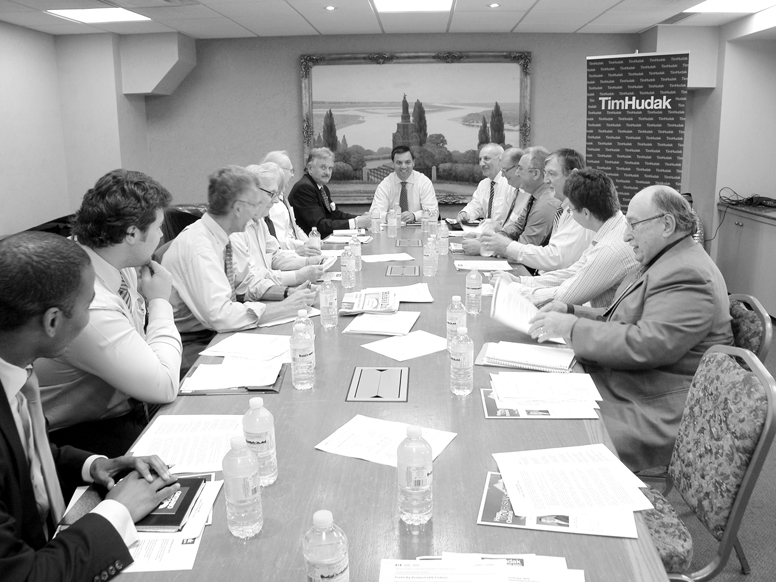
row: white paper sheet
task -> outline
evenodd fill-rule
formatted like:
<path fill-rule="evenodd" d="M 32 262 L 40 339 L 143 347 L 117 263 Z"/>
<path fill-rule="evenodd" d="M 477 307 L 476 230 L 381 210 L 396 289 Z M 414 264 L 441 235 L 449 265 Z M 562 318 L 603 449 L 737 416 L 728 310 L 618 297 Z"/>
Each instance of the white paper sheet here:
<path fill-rule="evenodd" d="M 459 564 L 468 564 L 486 561 L 505 561 L 508 569 L 507 574 L 509 582 L 584 582 L 584 570 L 567 570 L 566 561 L 564 557 L 542 556 L 530 554 L 470 554 L 447 552 L 442 552 L 442 560 L 447 561 L 455 561 Z"/>
<path fill-rule="evenodd" d="M 532 420 L 575 419 L 598 419 L 599 417 L 596 411 L 599 407 L 594 400 L 567 401 L 514 399 L 500 400 L 492 390 L 481 389 L 485 418 Z M 492 400 L 498 412 L 489 415 L 488 400 Z"/>
<path fill-rule="evenodd" d="M 357 228 L 355 229 L 336 229 L 332 231 L 332 236 L 346 236 L 351 237 L 354 235 L 366 235 L 366 229 L 362 228 Z"/>
<path fill-rule="evenodd" d="M 365 334 L 376 335 L 408 335 L 420 314 L 419 312 L 401 311 L 391 314 L 363 314 L 356 317 L 343 331 L 343 333 Z"/>
<path fill-rule="evenodd" d="M 288 317 L 261 323 L 259 323 L 258 327 L 261 328 L 284 324 L 291 322 L 295 320 L 297 316 L 293 315 Z M 306 316 L 311 317 L 320 316 L 320 310 L 316 308 L 312 307 L 308 307 L 308 312 Z"/>
<path fill-rule="evenodd" d="M 403 423 L 383 420 L 357 415 L 318 444 L 315 448 L 334 454 L 362 459 L 380 464 L 397 467 L 397 449 L 399 445 L 406 437 L 407 424 Z M 422 436 L 431 446 L 434 459 L 444 450 L 455 437 L 456 433 L 424 427 Z"/>
<path fill-rule="evenodd" d="M 505 260 L 455 260 L 454 265 L 457 270 L 470 270 L 474 269 L 488 272 L 497 270 L 504 271 L 512 270 L 514 268 Z"/>
<path fill-rule="evenodd" d="M 334 244 L 349 244 L 352 238 L 352 235 L 349 236 L 345 235 L 332 235 L 322 242 Z M 361 244 L 367 244 L 373 240 L 373 237 L 369 235 L 361 235 L 357 237 Z"/>
<path fill-rule="evenodd" d="M 395 336 L 362 345 L 362 347 L 401 362 L 447 349 L 447 339 L 421 330 L 416 330 L 404 336 Z"/>
<path fill-rule="evenodd" d="M 231 356 L 225 358 L 221 364 L 200 364 L 190 376 L 186 378 L 181 387 L 181 392 L 191 392 L 226 389 L 239 387 L 256 386 L 269 386 L 275 383 L 282 366 L 283 358 L 279 356 L 270 360 L 258 360 Z"/>
<path fill-rule="evenodd" d="M 503 372 L 490 374 L 492 384 L 500 400 L 517 399 L 574 400 L 584 399 L 601 401 L 602 397 L 589 374 L 574 374 L 539 372 Z"/>
<path fill-rule="evenodd" d="M 205 356 L 232 356 L 262 360 L 268 360 L 282 355 L 289 351 L 290 336 L 285 335 L 242 333 L 236 333 L 209 347 L 199 354 Z"/>
<path fill-rule="evenodd" d="M 364 289 L 364 292 L 370 292 L 388 290 L 395 292 L 400 302 L 417 303 L 432 303 L 433 299 L 427 283 L 418 283 L 412 285 L 389 287 L 377 287 Z"/>
<path fill-rule="evenodd" d="M 493 454 L 502 476 L 515 513 L 539 515 L 621 510 L 635 511 L 650 509 L 652 505 L 634 483 L 634 475 L 602 444 Z"/>
<path fill-rule="evenodd" d="M 447 582 L 510 582 L 506 561 L 475 562 L 462 564 L 454 560 L 407 560 L 381 559 L 379 582 L 415 582 L 422 581 Z"/>
<path fill-rule="evenodd" d="M 387 254 L 382 254 L 362 255 L 362 261 L 368 263 L 386 262 L 395 261 L 407 261 L 414 260 L 414 257 L 406 253 L 391 253 Z"/>
<path fill-rule="evenodd" d="M 344 250 L 344 249 L 324 249 L 321 251 L 321 255 L 328 258 L 333 257 L 335 258 L 340 257 Z"/>
<path fill-rule="evenodd" d="M 157 415 L 146 432 L 130 451 L 137 456 L 156 454 L 166 463 L 173 466 L 171 470 L 174 473 L 220 471 L 223 457 L 230 448 L 230 440 L 232 436 L 242 434 L 242 415 Z"/>

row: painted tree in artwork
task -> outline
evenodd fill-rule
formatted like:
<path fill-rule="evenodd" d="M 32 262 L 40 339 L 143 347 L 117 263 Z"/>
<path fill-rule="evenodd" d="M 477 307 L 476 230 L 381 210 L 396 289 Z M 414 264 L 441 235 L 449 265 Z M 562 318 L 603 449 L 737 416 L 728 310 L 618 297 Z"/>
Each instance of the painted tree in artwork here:
<path fill-rule="evenodd" d="M 340 149 L 343 151 L 347 151 L 349 147 L 345 134 L 343 137 L 340 143 Z"/>
<path fill-rule="evenodd" d="M 504 123 L 501 109 L 497 101 L 491 113 L 490 134 L 490 140 L 492 143 L 504 145 L 505 141 Z"/>
<path fill-rule="evenodd" d="M 330 108 L 324 116 L 323 127 L 323 140 L 326 147 L 333 151 L 337 151 L 338 147 L 338 142 L 335 123 L 332 111 Z"/>
<path fill-rule="evenodd" d="M 428 135 L 426 118 L 424 106 L 420 100 L 416 100 L 412 114 L 412 121 L 415 127 L 415 131 L 419 137 L 419 145 L 423 146 L 426 143 Z"/>
<path fill-rule="evenodd" d="M 490 142 L 488 126 L 485 116 L 482 116 L 482 122 L 479 130 L 478 139 L 478 148 L 484 144 L 486 144 Z"/>
<path fill-rule="evenodd" d="M 314 140 L 313 147 L 325 147 L 326 145 L 324 141 L 321 133 L 318 133 L 315 138 Z"/>

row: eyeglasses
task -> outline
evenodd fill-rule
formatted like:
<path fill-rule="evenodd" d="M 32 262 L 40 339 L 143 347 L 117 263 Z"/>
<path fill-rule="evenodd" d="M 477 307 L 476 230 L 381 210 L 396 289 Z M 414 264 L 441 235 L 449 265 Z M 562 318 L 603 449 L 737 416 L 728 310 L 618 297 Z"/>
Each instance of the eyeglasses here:
<path fill-rule="evenodd" d="M 518 171 L 521 172 L 537 171 L 541 171 L 540 169 L 535 167 L 523 168 L 518 166 Z"/>
<path fill-rule="evenodd" d="M 506 176 L 508 173 L 508 172 L 517 167 L 518 166 L 512 166 L 508 168 L 502 168 L 501 170 L 502 174 Z"/>
<path fill-rule="evenodd" d="M 282 170 L 289 172 L 291 176 L 294 176 L 295 174 L 294 168 L 293 167 L 289 168 L 281 167 Z"/>
<path fill-rule="evenodd" d="M 273 200 L 279 198 L 281 192 L 277 191 L 273 192 L 260 187 L 258 189 L 270 195 Z"/>
<path fill-rule="evenodd" d="M 253 203 L 248 201 L 244 199 L 239 199 L 234 202 L 235 203 L 242 202 L 254 208 L 260 206 L 260 203 Z"/>
<path fill-rule="evenodd" d="M 666 216 L 666 213 L 662 213 L 645 219 L 639 220 L 634 222 L 626 218 L 625 220 L 627 225 L 630 230 L 632 230 L 638 225 L 642 223 L 654 220 Z"/>
<path fill-rule="evenodd" d="M 545 176 L 549 179 L 554 179 L 558 177 L 560 177 L 561 174 L 557 172 L 550 170 L 545 170 Z"/>

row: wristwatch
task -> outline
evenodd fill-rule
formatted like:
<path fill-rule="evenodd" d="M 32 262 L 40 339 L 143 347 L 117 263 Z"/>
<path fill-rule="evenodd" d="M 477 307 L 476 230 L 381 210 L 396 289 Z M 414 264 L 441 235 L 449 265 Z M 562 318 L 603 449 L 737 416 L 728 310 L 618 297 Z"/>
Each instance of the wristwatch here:
<path fill-rule="evenodd" d="M 283 297 L 283 299 L 287 298 L 289 294 L 289 288 L 287 285 L 284 290 Z"/>

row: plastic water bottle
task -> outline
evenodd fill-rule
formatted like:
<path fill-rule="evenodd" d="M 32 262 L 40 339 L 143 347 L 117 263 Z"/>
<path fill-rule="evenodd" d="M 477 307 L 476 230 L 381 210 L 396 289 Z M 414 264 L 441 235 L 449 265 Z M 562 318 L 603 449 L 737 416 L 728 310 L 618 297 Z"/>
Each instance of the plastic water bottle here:
<path fill-rule="evenodd" d="M 370 230 L 374 233 L 380 232 L 381 228 L 381 220 L 380 213 L 379 209 L 373 209 L 371 215 Z"/>
<path fill-rule="evenodd" d="M 466 278 L 466 311 L 470 314 L 476 315 L 481 312 L 482 278 L 479 272 L 475 269 L 472 269 Z"/>
<path fill-rule="evenodd" d="M 331 280 L 331 275 L 327 274 L 319 292 L 320 301 L 321 319 L 322 326 L 326 329 L 332 329 L 336 327 L 338 323 L 338 295 L 337 290 Z"/>
<path fill-rule="evenodd" d="M 313 345 L 313 367 L 315 367 L 316 363 L 314 347 L 315 343 L 315 328 L 312 319 L 308 317 L 308 311 L 305 309 L 300 309 L 297 313 L 297 318 L 296 318 L 292 327 L 299 323 L 303 324 L 312 339 Z"/>
<path fill-rule="evenodd" d="M 438 223 L 434 218 L 430 217 L 429 220 L 428 231 L 429 235 L 438 235 Z"/>
<path fill-rule="evenodd" d="M 444 256 L 448 255 L 449 251 L 449 230 L 445 221 L 441 220 L 439 223 L 437 233 L 438 253 L 440 256 Z"/>
<path fill-rule="evenodd" d="M 347 544 L 347 539 L 343 531 L 333 523 L 333 517 L 331 512 L 327 510 L 319 510 L 313 514 L 313 526 L 304 536 L 302 545 L 306 566 L 306 576 L 307 582 L 349 582 L 349 564 Z"/>
<path fill-rule="evenodd" d="M 353 254 L 354 258 L 355 271 L 358 272 L 362 270 L 361 243 L 356 234 L 351 239 L 349 245 L 350 249 Z"/>
<path fill-rule="evenodd" d="M 450 351 L 450 388 L 453 394 L 460 396 L 465 396 L 471 393 L 473 389 L 473 364 L 474 360 L 473 351 L 473 342 L 467 335 L 467 327 L 458 327 L 457 334 L 452 341 Z"/>
<path fill-rule="evenodd" d="M 493 220 L 491 219 L 487 219 L 483 221 L 481 229 L 483 233 L 487 233 L 491 234 L 495 232 Z M 487 245 L 483 242 L 480 247 L 480 255 L 484 257 L 490 257 L 494 254 L 492 249 Z"/>
<path fill-rule="evenodd" d="M 395 208 L 391 207 L 388 212 L 387 217 L 387 234 L 389 238 L 396 238 L 398 234 L 398 230 L 399 218 L 396 214 Z"/>
<path fill-rule="evenodd" d="M 319 233 L 316 227 L 312 227 L 312 228 L 308 236 L 308 243 L 310 247 L 314 248 L 321 249 L 321 238 Z"/>
<path fill-rule="evenodd" d="M 244 415 L 242 421 L 244 436 L 249 448 L 256 456 L 259 462 L 259 477 L 261 486 L 268 486 L 276 481 L 278 474 L 275 439 L 274 420 L 272 415 L 264 406 L 263 398 L 259 397 L 250 398 L 250 408 Z"/>
<path fill-rule="evenodd" d="M 466 327 L 466 310 L 461 301 L 461 297 L 457 295 L 452 297 L 452 303 L 448 306 L 446 314 L 447 342 L 447 347 L 448 351 L 451 349 L 452 341 L 457 334 L 458 327 Z"/>
<path fill-rule="evenodd" d="M 429 234 L 429 239 L 428 244 L 432 246 L 433 250 L 432 258 L 433 270 L 433 275 L 435 276 L 438 270 L 439 264 L 439 259 L 437 237 L 435 234 Z"/>
<path fill-rule="evenodd" d="M 409 525 L 419 525 L 427 523 L 432 516 L 433 500 L 432 484 L 433 462 L 432 449 L 428 442 L 422 438 L 422 428 L 418 426 L 407 426 L 407 438 L 402 441 L 397 450 L 398 484 L 398 506 L 400 519 Z"/>
<path fill-rule="evenodd" d="M 341 280 L 343 289 L 351 289 L 355 287 L 355 259 L 349 245 L 347 244 L 340 257 L 341 267 Z"/>
<path fill-rule="evenodd" d="M 423 276 L 434 276 L 436 271 L 434 263 L 437 251 L 436 246 L 436 237 L 429 236 L 423 249 L 423 258 L 422 262 L 423 268 Z"/>
<path fill-rule="evenodd" d="M 255 455 L 249 448 L 244 437 L 239 435 L 231 438 L 231 448 L 225 456 L 222 462 L 228 529 L 236 537 L 245 539 L 253 537 L 259 533 L 263 525 L 263 518 L 260 491 L 259 462 Z"/>
<path fill-rule="evenodd" d="M 308 390 L 314 387 L 315 382 L 314 367 L 315 369 L 314 342 L 304 324 L 296 322 L 290 342 L 292 363 L 292 382 L 294 387 L 299 390 Z"/>
<path fill-rule="evenodd" d="M 429 232 L 429 211 L 425 209 L 422 211 L 421 224 L 421 230 L 424 234 Z"/>

